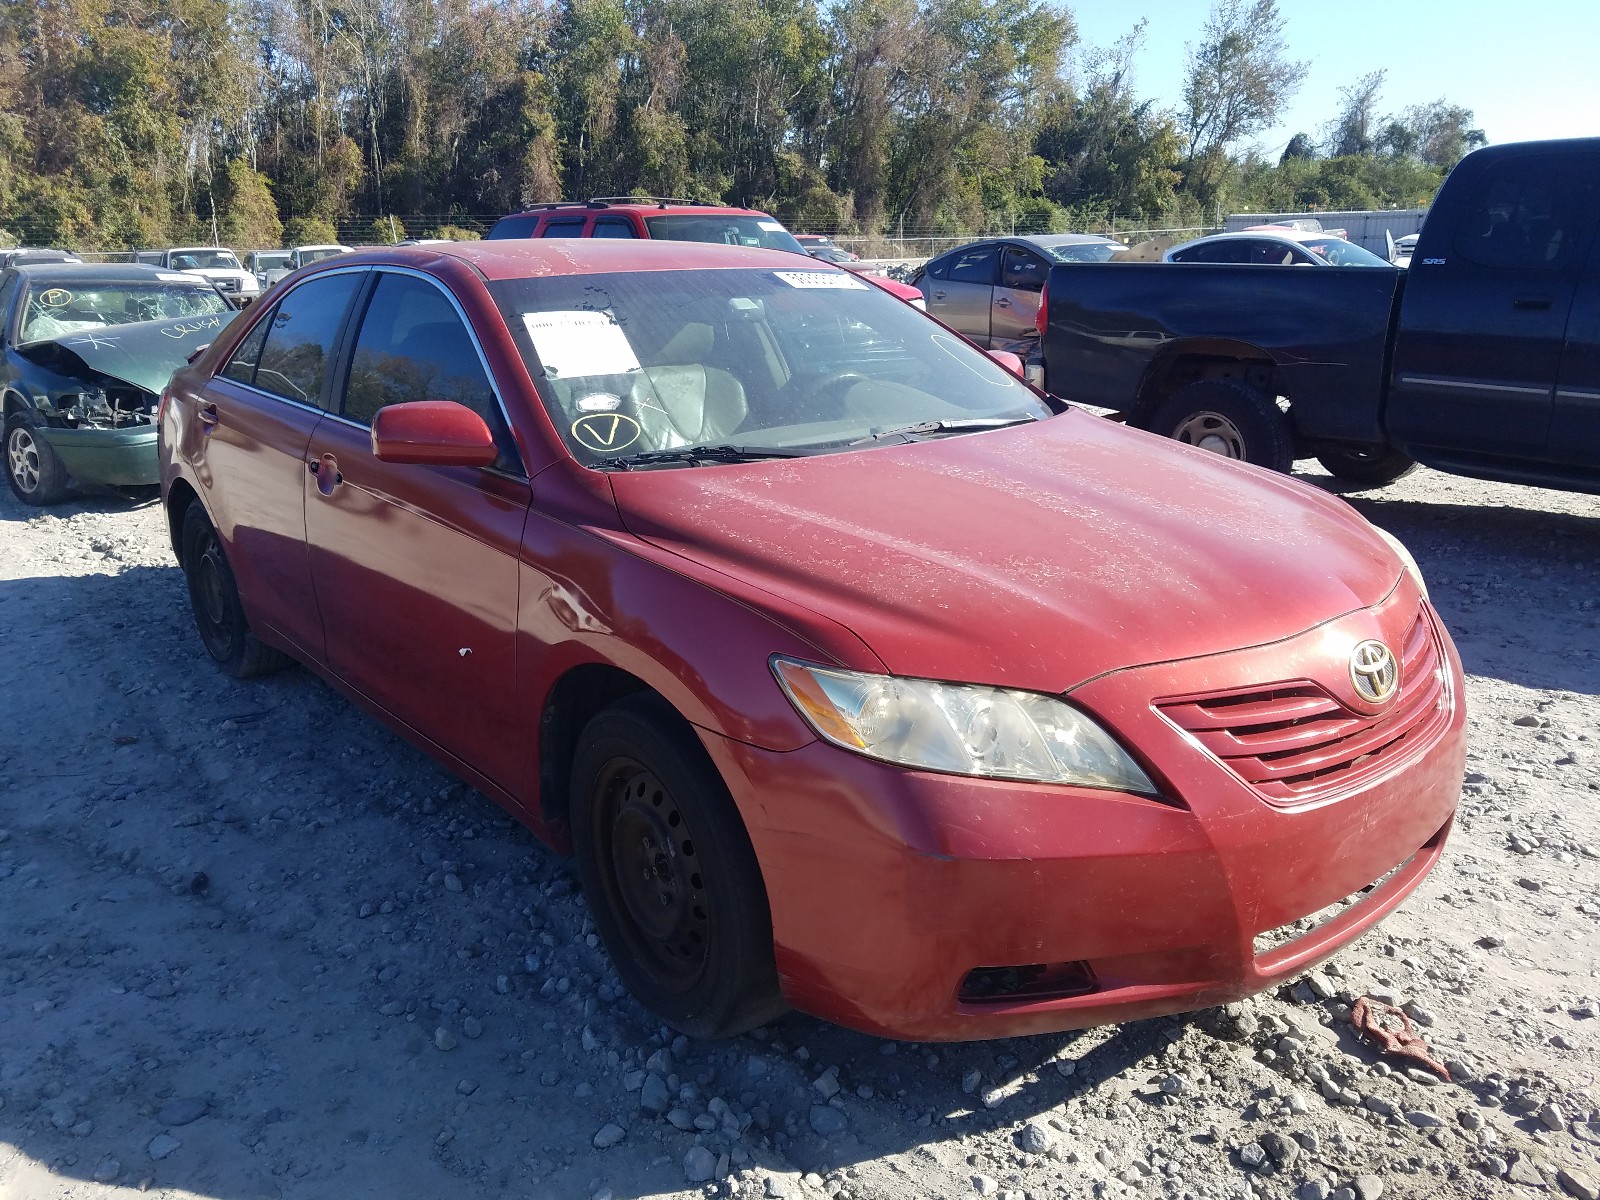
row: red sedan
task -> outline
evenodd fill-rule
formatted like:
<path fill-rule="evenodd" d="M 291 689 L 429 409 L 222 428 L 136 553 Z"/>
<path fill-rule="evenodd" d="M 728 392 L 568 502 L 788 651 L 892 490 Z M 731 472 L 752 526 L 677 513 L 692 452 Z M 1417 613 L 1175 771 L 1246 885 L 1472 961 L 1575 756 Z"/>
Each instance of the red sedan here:
<path fill-rule="evenodd" d="M 660 1017 L 695 1036 L 731 1035 L 790 1006 L 863 1030 L 913 1039 L 980 1038 L 1077 1027 L 1223 1003 L 1299 974 L 1393 910 L 1438 860 L 1453 818 L 1465 759 L 1461 667 L 1409 555 L 1337 499 L 1282 477 L 1103 421 L 1041 396 L 948 329 L 846 272 L 778 252 L 667 242 L 521 240 L 397 249 L 345 256 L 294 274 L 172 381 L 160 419 L 163 497 L 204 645 L 223 670 L 243 677 L 299 660 L 575 857 L 597 927 L 625 982 Z"/>

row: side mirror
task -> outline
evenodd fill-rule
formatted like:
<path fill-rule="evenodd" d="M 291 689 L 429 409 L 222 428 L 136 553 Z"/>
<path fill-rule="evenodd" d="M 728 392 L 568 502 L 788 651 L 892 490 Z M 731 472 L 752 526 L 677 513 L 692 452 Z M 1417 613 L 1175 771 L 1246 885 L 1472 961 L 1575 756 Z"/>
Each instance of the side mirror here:
<path fill-rule="evenodd" d="M 1025 376 L 1025 367 L 1022 358 L 1014 352 L 999 350 L 986 351 L 990 357 L 1009 372 L 1020 378 Z"/>
<path fill-rule="evenodd" d="M 421 464 L 441 466 L 483 467 L 493 465 L 498 456 L 498 448 L 486 423 L 476 412 L 459 403 L 448 401 L 422 401 L 388 406 L 378 411 L 371 427 L 371 439 L 374 456 L 381 461 L 399 464 Z"/>

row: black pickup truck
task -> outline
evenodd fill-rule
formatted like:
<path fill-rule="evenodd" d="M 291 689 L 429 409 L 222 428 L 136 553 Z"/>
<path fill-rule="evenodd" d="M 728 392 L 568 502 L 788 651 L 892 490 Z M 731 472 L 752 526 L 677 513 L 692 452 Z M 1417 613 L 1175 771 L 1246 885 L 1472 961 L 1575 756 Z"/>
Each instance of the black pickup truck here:
<path fill-rule="evenodd" d="M 1123 263 L 1063 265 L 1051 270 L 1041 322 L 1047 388 L 1067 399 L 1115 410 L 1130 424 L 1285 472 L 1295 459 L 1314 456 L 1339 478 L 1374 487 L 1395 480 L 1417 462 L 1462 475 L 1600 493 L 1600 138 L 1495 146 L 1468 155 L 1448 176 L 1427 218 L 1409 268 Z"/>

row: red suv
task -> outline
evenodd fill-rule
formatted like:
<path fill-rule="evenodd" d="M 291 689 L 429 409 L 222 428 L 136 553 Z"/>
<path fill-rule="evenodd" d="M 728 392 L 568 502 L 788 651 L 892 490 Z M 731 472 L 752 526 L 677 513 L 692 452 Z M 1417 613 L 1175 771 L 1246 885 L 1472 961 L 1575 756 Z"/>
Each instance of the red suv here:
<path fill-rule="evenodd" d="M 1096 418 L 1035 392 L 957 335 L 843 270 L 766 249 L 657 242 L 513 240 L 374 250 L 308 267 L 233 321 L 162 397 L 160 451 L 164 503 L 204 647 L 224 671 L 245 677 L 298 659 L 469 781 L 558 848 L 571 848 L 599 934 L 633 994 L 681 1031 L 711 1037 L 754 1027 L 789 1005 L 862 1030 L 916 1040 L 991 1037 L 1069 1028 L 1217 1004 L 1294 977 L 1371 926 L 1413 890 L 1439 858 L 1455 812 L 1465 754 L 1461 666 L 1408 554 L 1340 500 L 1303 483 Z"/>
<path fill-rule="evenodd" d="M 654 197 L 602 197 L 586 202 L 560 202 L 545 204 L 501 219 L 491 228 L 486 240 L 534 238 L 590 238 L 688 241 L 783 250 L 812 257 L 810 251 L 776 219 L 761 211 L 677 199 Z M 918 288 L 863 270 L 858 272 L 878 287 L 922 310 L 927 302 Z"/>

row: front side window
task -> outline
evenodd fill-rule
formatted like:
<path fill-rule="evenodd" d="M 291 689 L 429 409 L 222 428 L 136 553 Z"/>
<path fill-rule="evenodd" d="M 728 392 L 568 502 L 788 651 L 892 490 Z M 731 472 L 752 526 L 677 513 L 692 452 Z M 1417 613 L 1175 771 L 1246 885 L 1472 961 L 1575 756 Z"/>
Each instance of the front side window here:
<path fill-rule="evenodd" d="M 254 378 L 255 387 L 300 403 L 320 406 L 329 359 L 348 306 L 364 276 L 361 272 L 344 272 L 307 280 L 280 301 L 267 332 Z"/>
<path fill-rule="evenodd" d="M 1048 268 L 1043 260 L 1032 254 L 1014 247 L 1008 247 L 1005 252 L 1002 279 L 1002 286 L 1009 289 L 1036 292 L 1042 291 L 1048 275 Z"/>
<path fill-rule="evenodd" d="M 793 270 L 694 270 L 549 277 L 491 282 L 489 286 L 527 361 L 548 414 L 577 460 L 598 467 L 636 454 L 718 444 L 797 454 L 837 452 L 916 424 L 931 436 L 945 436 L 936 423 L 983 427 L 1044 417 L 1052 412 L 1032 391 L 981 352 L 883 291 L 843 271 L 799 266 Z"/>
<path fill-rule="evenodd" d="M 486 240 L 517 239 L 531 238 L 537 222 L 537 216 L 533 214 L 516 214 L 497 221 L 488 234 Z"/>
<path fill-rule="evenodd" d="M 1508 161 L 1486 173 L 1458 225 L 1455 243 L 1458 254 L 1481 266 L 1513 270 L 1554 269 L 1568 262 L 1591 204 L 1584 203 L 1590 190 L 1575 171 L 1566 170 L 1554 159 L 1535 158 Z"/>
<path fill-rule="evenodd" d="M 676 214 L 645 218 L 645 223 L 651 239 L 692 241 L 783 250 L 798 253 L 805 253 L 804 249 L 781 223 L 769 217 L 752 214 Z"/>
<path fill-rule="evenodd" d="M 208 283 L 188 277 L 192 282 L 99 282 L 75 277 L 57 282 L 40 280 L 29 284 L 17 341 L 21 343 L 58 337 L 74 332 L 145 321 L 170 320 L 232 313 L 230 306 Z M 171 280 L 187 278 L 172 275 Z"/>

